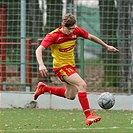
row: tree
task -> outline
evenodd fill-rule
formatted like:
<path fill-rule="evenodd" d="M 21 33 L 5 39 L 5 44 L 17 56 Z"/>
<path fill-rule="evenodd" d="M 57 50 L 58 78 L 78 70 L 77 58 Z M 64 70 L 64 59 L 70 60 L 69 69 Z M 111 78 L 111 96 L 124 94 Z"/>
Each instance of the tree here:
<path fill-rule="evenodd" d="M 43 22 L 43 18 L 42 13 L 39 8 L 39 4 L 38 1 L 34 0 L 30 0 L 28 1 L 27 2 L 27 7 L 28 5 L 27 10 L 28 10 L 30 15 L 27 14 L 27 17 L 29 17 L 30 23 L 28 24 L 30 28 L 28 32 L 29 34 L 26 36 L 31 36 L 35 37 L 31 39 L 36 40 L 42 36 L 43 36 L 43 30 L 42 32 Z"/>
<path fill-rule="evenodd" d="M 116 47 L 117 47 L 116 33 L 117 25 L 117 9 L 115 8 L 115 4 L 114 0 L 99 0 L 100 14 L 100 31 L 102 40 L 106 42 L 107 44 L 112 45 Z M 103 54 L 102 55 L 104 63 L 104 81 L 103 85 L 106 86 L 117 86 L 118 84 L 118 65 L 117 67 L 118 61 L 118 54 L 110 53 L 105 50 L 105 48 L 102 49 Z"/>
<path fill-rule="evenodd" d="M 45 28 L 45 33 L 47 33 L 53 30 L 61 25 L 62 13 L 63 4 L 62 0 L 53 0 L 55 1 L 51 0 L 46 0 L 47 8 L 47 12 L 46 10 L 47 16 L 47 22 Z"/>
<path fill-rule="evenodd" d="M 129 66 L 131 59 L 129 55 L 130 49 L 130 42 L 129 38 L 131 30 L 130 32 L 130 24 L 129 26 L 130 18 L 130 12 L 129 14 L 130 8 L 130 4 L 129 0 L 117 0 L 118 12 L 118 39 L 119 37 L 118 43 L 120 50 L 120 57 L 119 61 L 120 65 L 119 69 L 120 71 L 119 70 L 120 83 L 120 87 L 122 90 L 122 91 L 126 89 L 127 91 L 128 86 L 129 70 Z"/>
<path fill-rule="evenodd" d="M 132 66 L 133 62 L 133 1 L 131 4 L 131 22 L 130 20 L 131 24 L 131 35 L 130 39 L 131 37 L 130 51 L 130 57 L 131 59 L 130 68 L 129 72 L 130 70 L 129 74 L 129 78 L 128 83 L 129 92 L 131 95 L 132 91 L 131 93 L 132 89 L 130 88 L 133 88 L 133 64 Z"/>

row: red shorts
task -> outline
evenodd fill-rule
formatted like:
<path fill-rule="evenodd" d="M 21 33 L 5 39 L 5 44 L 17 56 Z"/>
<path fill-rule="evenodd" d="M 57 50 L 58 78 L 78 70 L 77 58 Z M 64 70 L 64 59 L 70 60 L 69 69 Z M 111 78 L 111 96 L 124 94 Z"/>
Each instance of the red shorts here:
<path fill-rule="evenodd" d="M 59 79 L 63 82 L 67 82 L 63 79 L 63 76 L 67 76 L 68 77 L 73 74 L 76 73 L 76 67 L 72 67 L 71 65 L 66 65 L 68 66 L 64 66 L 60 68 L 53 68 L 53 70 L 57 77 L 58 75 Z"/>

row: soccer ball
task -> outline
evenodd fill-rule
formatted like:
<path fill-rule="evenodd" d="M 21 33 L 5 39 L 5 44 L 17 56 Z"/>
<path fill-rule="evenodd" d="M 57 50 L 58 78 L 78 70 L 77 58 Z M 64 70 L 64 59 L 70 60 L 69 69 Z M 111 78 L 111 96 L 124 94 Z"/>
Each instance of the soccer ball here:
<path fill-rule="evenodd" d="M 98 99 L 98 104 L 101 108 L 105 109 L 109 109 L 113 107 L 115 103 L 115 98 L 113 94 L 109 92 L 105 92 L 101 94 Z"/>

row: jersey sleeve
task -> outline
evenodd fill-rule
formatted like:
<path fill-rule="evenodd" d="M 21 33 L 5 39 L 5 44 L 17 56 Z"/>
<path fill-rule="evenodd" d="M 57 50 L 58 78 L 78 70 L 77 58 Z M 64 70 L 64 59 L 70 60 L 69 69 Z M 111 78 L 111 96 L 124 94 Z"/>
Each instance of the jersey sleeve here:
<path fill-rule="evenodd" d="M 79 37 L 83 37 L 83 38 L 87 39 L 89 34 L 88 31 L 85 30 L 80 27 L 77 26 L 76 29 L 76 31 Z"/>
<path fill-rule="evenodd" d="M 45 48 L 49 47 L 49 46 L 55 42 L 55 38 L 57 38 L 51 34 L 47 34 L 43 40 L 42 39 L 41 46 L 43 46 Z"/>

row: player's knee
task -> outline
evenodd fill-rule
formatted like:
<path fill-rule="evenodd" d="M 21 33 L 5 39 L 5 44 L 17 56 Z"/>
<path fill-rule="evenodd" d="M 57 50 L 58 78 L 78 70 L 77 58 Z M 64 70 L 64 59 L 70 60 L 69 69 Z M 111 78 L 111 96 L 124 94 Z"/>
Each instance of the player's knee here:
<path fill-rule="evenodd" d="M 72 97 L 69 97 L 66 99 L 73 100 L 75 99 L 75 96 L 70 96 Z"/>
<path fill-rule="evenodd" d="M 85 82 L 83 82 L 79 84 L 79 91 L 86 91 L 87 85 Z"/>
<path fill-rule="evenodd" d="M 70 100 L 74 100 L 76 96 L 76 93 L 75 95 L 73 94 L 66 94 L 66 98 Z"/>

